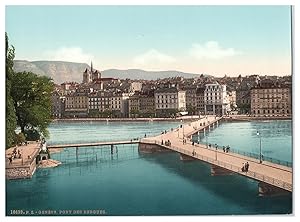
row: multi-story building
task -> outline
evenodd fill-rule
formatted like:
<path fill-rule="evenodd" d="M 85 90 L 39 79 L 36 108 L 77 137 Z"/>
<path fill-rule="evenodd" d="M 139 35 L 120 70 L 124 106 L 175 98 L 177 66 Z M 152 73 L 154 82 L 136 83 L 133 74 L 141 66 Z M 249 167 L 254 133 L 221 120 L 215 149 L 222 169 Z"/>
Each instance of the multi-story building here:
<path fill-rule="evenodd" d="M 111 107 L 110 103 L 111 93 L 106 92 L 102 91 L 98 91 L 100 92 L 93 92 L 89 94 L 89 113 L 92 117 L 94 113 L 95 116 L 101 116 L 98 114 L 106 112 L 110 112 Z"/>
<path fill-rule="evenodd" d="M 63 114 L 67 117 L 87 117 L 88 113 L 88 93 L 86 92 L 77 91 L 67 95 L 66 94 L 65 107 L 65 114 Z"/>
<path fill-rule="evenodd" d="M 197 110 L 199 115 L 201 115 L 205 114 L 205 104 L 204 97 L 205 87 L 201 87 L 197 88 L 196 94 Z"/>
<path fill-rule="evenodd" d="M 129 113 L 129 117 L 135 118 L 133 117 L 138 117 L 140 113 L 140 96 L 138 95 L 134 95 L 132 96 L 128 99 Z"/>
<path fill-rule="evenodd" d="M 155 101 L 154 94 L 149 94 L 147 95 L 141 95 L 140 98 L 140 102 L 139 100 L 140 107 L 139 107 L 141 115 L 144 117 L 154 117 L 155 115 Z"/>
<path fill-rule="evenodd" d="M 241 77 L 240 75 L 237 81 L 239 82 L 238 86 L 236 89 L 236 103 L 240 114 L 250 114 L 251 110 L 251 103 L 250 92 L 251 88 L 255 87 L 259 82 L 260 81 L 260 77 L 257 75 L 249 75 L 251 76 Z"/>
<path fill-rule="evenodd" d="M 74 92 L 78 87 L 79 89 L 79 84 L 75 82 L 65 82 L 61 84 L 60 87 L 62 94 L 62 95 L 66 95 L 72 93 L 70 92 Z"/>
<path fill-rule="evenodd" d="M 255 116 L 290 116 L 292 113 L 292 91 L 291 86 L 271 81 L 262 81 L 258 86 L 251 88 L 251 114 Z"/>
<path fill-rule="evenodd" d="M 179 90 L 179 89 L 175 87 L 171 87 L 169 88 L 160 88 L 156 90 L 154 94 L 155 100 L 155 104 L 156 112 L 158 116 L 168 116 L 175 115 L 179 112 L 184 111 L 186 110 L 185 91 Z"/>
<path fill-rule="evenodd" d="M 216 82 L 214 83 L 206 84 L 205 87 L 204 96 L 205 110 L 205 114 L 212 115 L 226 115 L 229 109 L 230 108 L 226 91 L 226 85 L 220 85 L 220 84 Z"/>
<path fill-rule="evenodd" d="M 135 94 L 132 92 L 128 93 L 122 93 L 121 96 L 122 96 L 121 99 L 121 109 L 122 117 L 129 117 L 129 98 Z"/>
<path fill-rule="evenodd" d="M 109 117 L 121 117 L 122 97 L 120 94 L 116 94 L 111 92 L 101 91 L 97 91 L 99 92 L 94 92 L 89 94 L 89 110 L 88 112 L 90 117 L 104 117 L 108 118 Z"/>
<path fill-rule="evenodd" d="M 122 101 L 123 97 L 122 94 L 118 93 L 113 93 L 111 97 L 110 98 L 110 102 L 111 100 L 110 104 L 111 104 L 110 108 L 112 112 L 112 117 L 118 117 L 118 118 L 122 117 Z"/>
<path fill-rule="evenodd" d="M 230 108 L 231 112 L 232 111 L 236 110 L 237 107 L 236 102 L 236 91 L 227 91 L 227 95 Z"/>
<path fill-rule="evenodd" d="M 186 92 L 186 109 L 190 115 L 198 114 L 197 109 L 197 94 L 196 96 L 197 87 L 195 86 L 190 86 L 192 87 L 187 87 L 184 89 Z"/>
<path fill-rule="evenodd" d="M 52 117 L 55 118 L 62 118 L 64 116 L 65 104 L 65 97 L 61 95 L 60 94 L 58 91 L 54 91 L 51 96 L 52 106 Z"/>

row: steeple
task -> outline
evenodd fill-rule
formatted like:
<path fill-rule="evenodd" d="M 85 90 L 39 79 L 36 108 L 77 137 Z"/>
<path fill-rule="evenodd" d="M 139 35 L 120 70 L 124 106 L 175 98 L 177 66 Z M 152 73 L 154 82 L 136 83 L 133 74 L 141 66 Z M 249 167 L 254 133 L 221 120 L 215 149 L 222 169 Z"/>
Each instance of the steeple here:
<path fill-rule="evenodd" d="M 93 73 L 93 65 L 91 60 L 91 73 Z"/>

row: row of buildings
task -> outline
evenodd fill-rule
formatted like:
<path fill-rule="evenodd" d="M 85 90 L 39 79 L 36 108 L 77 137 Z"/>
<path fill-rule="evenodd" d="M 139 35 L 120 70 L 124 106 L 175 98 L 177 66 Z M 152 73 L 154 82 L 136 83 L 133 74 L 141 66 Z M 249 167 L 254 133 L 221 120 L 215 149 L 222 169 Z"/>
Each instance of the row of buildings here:
<path fill-rule="evenodd" d="M 281 81 L 266 78 L 261 80 L 258 76 L 241 81 L 237 78 L 234 82 L 230 77 L 229 79 L 205 78 L 193 81 L 180 78 L 164 80 L 151 81 L 147 82 L 144 80 L 139 81 L 112 79 L 114 78 L 101 78 L 101 73 L 93 69 L 91 64 L 91 70 L 86 69 L 83 73 L 83 80 L 82 84 L 72 83 L 64 83 L 58 86 L 52 95 L 53 108 L 52 111 L 54 118 L 95 117 L 109 118 L 118 117 L 175 117 L 181 114 L 200 115 L 225 115 L 235 113 L 245 113 L 257 116 L 266 115 L 282 115 L 287 116 L 292 114 L 292 101 L 291 82 Z"/>

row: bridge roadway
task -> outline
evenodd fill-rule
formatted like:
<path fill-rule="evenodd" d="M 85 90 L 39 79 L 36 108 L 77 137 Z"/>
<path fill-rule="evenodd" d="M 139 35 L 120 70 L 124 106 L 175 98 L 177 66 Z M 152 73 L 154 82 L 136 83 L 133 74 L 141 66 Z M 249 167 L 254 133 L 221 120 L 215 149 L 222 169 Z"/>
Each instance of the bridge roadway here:
<path fill-rule="evenodd" d="M 220 119 L 210 116 L 209 117 L 190 123 L 184 124 L 182 128 L 178 128 L 174 130 L 158 136 L 141 139 L 142 143 L 154 144 L 161 145 L 161 141 L 171 141 L 171 146 L 162 145 L 166 148 L 195 158 L 212 164 L 250 178 L 270 184 L 288 191 L 292 192 L 292 168 L 280 165 L 265 161 L 259 164 L 259 160 L 245 156 L 229 152 L 227 153 L 223 152 L 223 150 L 209 149 L 204 144 L 196 144 L 192 145 L 192 143 L 187 137 L 204 128 L 203 123 L 205 123 L 205 128 L 209 124 L 213 124 Z M 249 162 L 249 168 L 248 172 L 242 172 L 241 168 L 245 162 Z M 186 144 L 183 144 L 183 133 L 186 140 Z M 197 153 L 193 155 L 193 151 Z M 201 122 L 202 126 L 199 126 Z"/>
<path fill-rule="evenodd" d="M 72 144 L 68 144 L 52 145 L 48 145 L 47 148 L 50 149 L 68 148 L 76 148 L 82 147 L 82 148 L 86 147 L 97 146 L 117 145 L 126 144 L 138 144 L 139 142 L 139 140 L 131 140 L 129 141 L 114 141 L 100 142 L 90 143 Z"/>

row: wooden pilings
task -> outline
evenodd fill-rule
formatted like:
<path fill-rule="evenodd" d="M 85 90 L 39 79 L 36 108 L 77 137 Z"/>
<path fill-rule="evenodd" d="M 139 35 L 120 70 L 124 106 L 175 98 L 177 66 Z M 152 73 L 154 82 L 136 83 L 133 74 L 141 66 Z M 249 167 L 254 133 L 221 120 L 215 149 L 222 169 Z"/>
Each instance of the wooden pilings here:
<path fill-rule="evenodd" d="M 78 162 L 78 147 L 76 147 L 76 162 Z"/>

